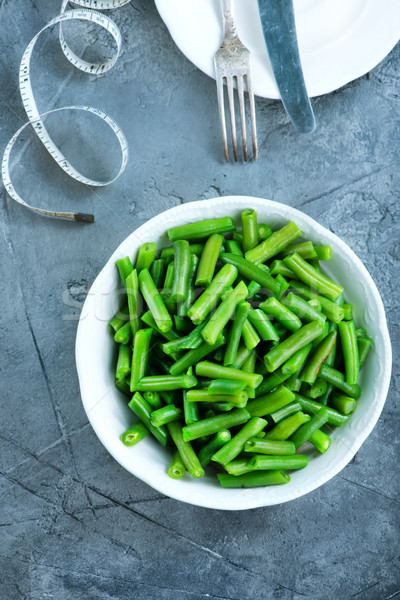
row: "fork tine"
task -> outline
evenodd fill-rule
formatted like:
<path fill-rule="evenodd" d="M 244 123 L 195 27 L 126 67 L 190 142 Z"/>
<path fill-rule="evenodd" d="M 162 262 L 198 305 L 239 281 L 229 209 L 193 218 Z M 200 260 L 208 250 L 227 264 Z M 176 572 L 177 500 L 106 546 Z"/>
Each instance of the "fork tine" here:
<path fill-rule="evenodd" d="M 250 114 L 252 130 L 253 157 L 253 160 L 256 160 L 258 155 L 257 138 L 256 125 L 255 108 L 254 95 L 252 85 L 251 75 L 246 73 L 246 79 L 250 110 Z"/>
<path fill-rule="evenodd" d="M 220 121 L 222 137 L 224 150 L 224 154 L 226 162 L 229 162 L 226 125 L 225 117 L 224 98 L 224 86 L 222 77 L 217 77 L 216 84 L 217 82 L 217 95 Z"/>
<path fill-rule="evenodd" d="M 237 146 L 236 126 L 235 119 L 234 93 L 233 86 L 233 77 L 226 76 L 226 82 L 228 94 L 228 99 L 230 118 L 232 139 L 234 159 L 238 163 Z"/>
<path fill-rule="evenodd" d="M 243 81 L 243 77 L 237 76 L 237 87 L 239 106 L 241 122 L 242 141 L 244 161 L 247 162 L 248 158 L 247 151 L 247 139 L 246 128 L 245 111 L 244 92 Z"/>

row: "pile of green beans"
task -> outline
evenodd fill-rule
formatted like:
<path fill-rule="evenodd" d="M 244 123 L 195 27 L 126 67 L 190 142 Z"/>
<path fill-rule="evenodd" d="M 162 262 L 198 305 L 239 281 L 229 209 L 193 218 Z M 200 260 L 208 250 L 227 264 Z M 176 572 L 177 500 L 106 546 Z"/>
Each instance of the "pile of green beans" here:
<path fill-rule="evenodd" d="M 302 232 L 293 221 L 274 231 L 267 223 L 258 223 L 256 212 L 249 207 L 240 213 L 241 231 L 237 231 L 235 221 L 230 216 L 177 226 L 167 231 L 171 246 L 160 249 L 151 241 L 141 244 L 136 257 L 124 257 L 116 262 L 122 286 L 122 306 L 108 324 L 117 346 L 115 365 L 115 385 L 128 399 L 128 406 L 136 416 L 121 435 L 122 444 L 133 446 L 148 436 L 170 451 L 170 460 L 167 472 L 172 479 L 180 479 L 187 473 L 194 478 L 203 477 L 206 469 L 214 469 L 216 479 L 223 488 L 248 487 L 285 484 L 291 480 L 288 472 L 307 467 L 310 447 L 322 454 L 329 450 L 333 428 L 343 426 L 357 407 L 361 392 L 359 376 L 373 342 L 365 330 L 355 325 L 353 308 L 344 298 L 343 286 L 323 274 L 323 262 L 332 259 L 332 249 L 301 238 Z"/>

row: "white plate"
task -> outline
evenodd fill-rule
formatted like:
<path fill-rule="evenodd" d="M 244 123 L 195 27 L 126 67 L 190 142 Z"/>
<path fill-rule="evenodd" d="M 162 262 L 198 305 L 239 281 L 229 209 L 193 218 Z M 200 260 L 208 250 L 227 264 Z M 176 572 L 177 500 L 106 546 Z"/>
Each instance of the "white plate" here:
<path fill-rule="evenodd" d="M 312 97 L 328 93 L 365 74 L 377 65 L 393 48 L 400 38 L 400 0 L 294 0 L 299 46 L 308 93 Z M 221 0 L 155 0 L 159 12 L 176 44 L 189 60 L 209 76 L 214 77 L 213 57 L 221 42 L 222 35 L 221 12 Z M 239 37 L 252 53 L 253 79 L 255 95 L 276 99 L 280 97 L 271 69 L 259 19 L 257 0 L 235 0 L 235 10 Z"/>
<path fill-rule="evenodd" d="M 92 426 L 102 443 L 117 461 L 131 473 L 165 495 L 192 504 L 217 509 L 240 510 L 282 503 L 299 497 L 315 489 L 336 475 L 351 459 L 372 430 L 380 415 L 387 395 L 391 371 L 391 348 L 382 301 L 370 275 L 353 251 L 335 235 L 298 210 L 276 202 L 250 197 L 239 196 L 219 198 L 180 205 L 164 212 L 148 221 L 123 241 L 110 258 L 92 285 L 82 310 L 76 341 L 76 360 L 83 405 Z M 139 246 L 146 241 L 156 241 L 159 248 L 168 244 L 165 229 L 193 221 L 230 215 L 240 222 L 240 210 L 249 207 L 256 209 L 260 220 L 278 228 L 293 219 L 302 230 L 305 238 L 321 244 L 331 244 L 334 255 L 325 271 L 345 287 L 347 301 L 353 304 L 357 326 L 366 328 L 374 343 L 361 376 L 362 395 L 356 411 L 345 425 L 334 430 L 330 450 L 322 456 L 314 449 L 310 450 L 310 464 L 303 470 L 291 473 L 291 482 L 282 486 L 248 489 L 222 489 L 210 470 L 203 479 L 193 480 L 187 474 L 181 481 L 168 478 L 167 468 L 172 455 L 151 438 L 146 438 L 136 446 L 127 449 L 120 440 L 120 436 L 135 419 L 127 404 L 127 400 L 114 386 L 116 350 L 107 322 L 117 312 L 119 281 L 114 261 L 127 255 L 134 259 Z"/>

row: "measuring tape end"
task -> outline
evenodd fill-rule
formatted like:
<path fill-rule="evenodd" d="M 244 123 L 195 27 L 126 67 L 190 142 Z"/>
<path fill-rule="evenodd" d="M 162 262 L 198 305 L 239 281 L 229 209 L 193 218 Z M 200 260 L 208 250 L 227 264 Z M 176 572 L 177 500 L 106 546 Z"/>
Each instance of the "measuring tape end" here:
<path fill-rule="evenodd" d="M 74 213 L 74 220 L 78 222 L 91 223 L 95 222 L 94 221 L 94 215 L 90 214 L 82 213 Z"/>

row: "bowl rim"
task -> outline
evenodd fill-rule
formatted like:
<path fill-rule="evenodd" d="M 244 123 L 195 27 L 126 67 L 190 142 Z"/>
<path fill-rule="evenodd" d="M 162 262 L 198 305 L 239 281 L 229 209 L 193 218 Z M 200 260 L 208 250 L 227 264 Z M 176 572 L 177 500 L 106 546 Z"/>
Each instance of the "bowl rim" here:
<path fill-rule="evenodd" d="M 75 348 L 75 357 L 82 403 L 89 422 L 102 444 L 118 463 L 130 473 L 167 497 L 201 507 L 222 510 L 245 510 L 285 503 L 307 494 L 316 489 L 337 475 L 351 460 L 374 428 L 384 407 L 390 384 L 392 365 L 392 350 L 383 302 L 374 281 L 365 266 L 353 250 L 338 236 L 298 209 L 279 202 L 254 196 L 240 195 L 231 195 L 184 203 L 161 212 L 142 224 L 121 242 L 109 258 L 92 283 L 82 308 L 77 329 Z M 320 477 L 315 483 L 308 484 L 305 489 L 294 488 L 292 497 L 270 502 L 266 496 L 263 500 L 251 499 L 251 489 L 243 490 L 243 501 L 231 503 L 227 495 L 226 502 L 211 501 L 212 493 L 209 499 L 193 498 L 192 492 L 184 493 L 179 486 L 166 488 L 153 479 L 147 471 L 143 470 L 139 473 L 121 462 L 100 430 L 88 401 L 90 390 L 86 387 L 83 376 L 86 356 L 85 343 L 85 323 L 83 317 L 92 290 L 97 286 L 99 281 L 115 262 L 122 249 L 134 242 L 144 243 L 145 239 L 140 234 L 152 225 L 161 221 L 169 222 L 167 217 L 172 217 L 183 223 L 188 221 L 185 212 L 188 206 L 196 208 L 205 204 L 211 205 L 217 202 L 225 204 L 233 210 L 243 209 L 245 204 L 261 203 L 266 207 L 277 208 L 281 218 L 304 222 L 317 233 L 322 233 L 324 239 L 330 239 L 343 249 L 368 282 L 369 291 L 378 310 L 376 317 L 379 324 L 384 350 L 383 362 L 383 376 L 380 382 L 379 402 L 367 424 L 351 443 L 346 444 L 347 452 L 328 471 L 328 475 Z"/>

